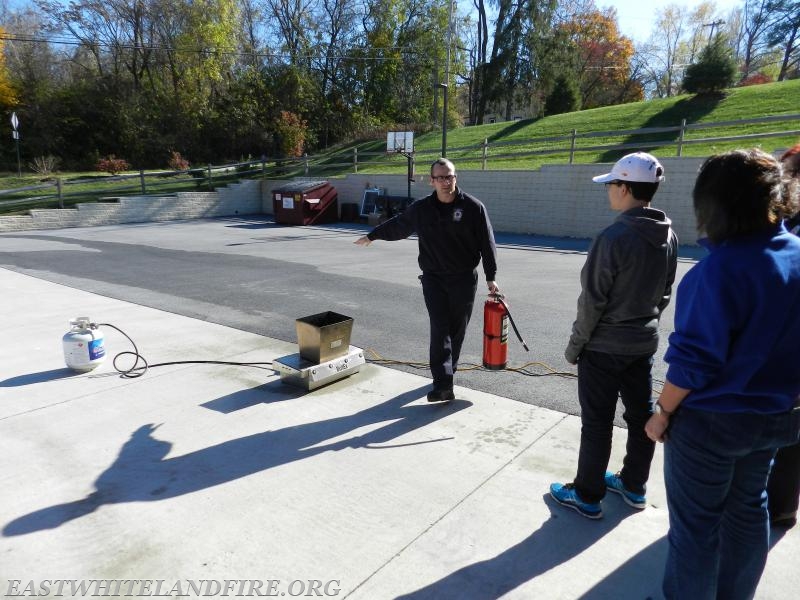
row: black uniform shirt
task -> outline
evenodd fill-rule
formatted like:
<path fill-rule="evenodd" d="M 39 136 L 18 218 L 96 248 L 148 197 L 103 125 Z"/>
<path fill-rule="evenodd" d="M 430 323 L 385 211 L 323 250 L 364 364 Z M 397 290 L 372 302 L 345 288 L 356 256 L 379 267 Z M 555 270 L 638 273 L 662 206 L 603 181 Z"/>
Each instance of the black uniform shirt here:
<path fill-rule="evenodd" d="M 456 197 L 452 203 L 443 203 L 438 200 L 435 192 L 413 203 L 402 213 L 376 227 L 367 237 L 371 240 L 381 239 L 390 241 L 403 239 L 414 233 L 418 235 L 419 251 L 419 266 L 425 274 L 457 274 L 473 271 L 481 260 L 487 281 L 494 281 L 497 269 L 495 241 L 491 224 L 485 206 L 476 198 L 456 188 Z"/>

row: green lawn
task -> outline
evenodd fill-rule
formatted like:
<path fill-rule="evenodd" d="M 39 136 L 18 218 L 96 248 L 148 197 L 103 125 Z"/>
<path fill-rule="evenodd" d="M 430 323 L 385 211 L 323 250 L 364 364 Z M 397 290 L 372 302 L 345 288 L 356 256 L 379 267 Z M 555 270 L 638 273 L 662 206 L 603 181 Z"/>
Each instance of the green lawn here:
<path fill-rule="evenodd" d="M 686 95 L 581 111 L 537 119 L 455 128 L 447 131 L 448 155 L 462 169 L 482 168 L 482 143 L 489 141 L 487 169 L 531 169 L 546 164 L 563 164 L 569 160 L 569 140 L 548 141 L 541 138 L 569 136 L 574 129 L 580 134 L 596 132 L 614 132 L 577 140 L 574 160 L 581 163 L 610 162 L 633 149 L 650 150 L 662 157 L 677 156 L 677 147 L 658 144 L 677 139 L 674 131 L 634 135 L 626 132 L 635 129 L 679 126 L 684 118 L 687 124 L 716 123 L 780 115 L 797 115 L 800 111 L 800 80 L 730 89 L 719 96 L 709 97 Z M 682 156 L 706 156 L 732 148 L 758 146 L 768 151 L 788 147 L 800 140 L 800 133 L 733 141 L 713 141 L 691 144 L 692 140 L 704 138 L 751 135 L 800 130 L 800 119 L 779 122 L 721 126 L 697 131 L 687 130 L 684 140 L 688 142 L 682 149 Z M 408 168 L 405 156 L 385 156 L 386 139 L 379 139 L 369 142 L 349 145 L 310 158 L 309 176 L 330 177 L 352 172 L 354 148 L 358 153 L 358 169 L 360 173 L 402 173 Z M 65 207 L 76 202 L 95 201 L 107 196 L 140 194 L 138 178 L 114 183 L 109 177 L 96 173 L 59 173 L 64 183 Z M 183 175 L 147 180 L 147 194 L 172 193 L 184 190 L 209 189 L 205 180 Z M 441 131 L 434 131 L 415 138 L 415 158 L 420 165 L 430 163 L 441 154 Z M 39 175 L 8 173 L 0 176 L 0 190 L 40 184 Z M 273 167 L 266 172 L 269 178 L 286 178 L 305 175 L 305 164 L 299 163 Z M 19 207 L 3 206 L 12 196 L 0 196 L 0 213 L 20 212 Z M 16 194 L 15 198 L 55 193 L 52 189 Z M 630 149 L 616 150 L 590 147 L 629 144 Z M 222 185 L 236 178 L 236 172 L 222 180 L 215 177 L 214 186 Z M 91 179 L 91 182 L 71 186 L 70 181 Z M 42 200 L 41 206 L 58 205 L 52 200 Z"/>

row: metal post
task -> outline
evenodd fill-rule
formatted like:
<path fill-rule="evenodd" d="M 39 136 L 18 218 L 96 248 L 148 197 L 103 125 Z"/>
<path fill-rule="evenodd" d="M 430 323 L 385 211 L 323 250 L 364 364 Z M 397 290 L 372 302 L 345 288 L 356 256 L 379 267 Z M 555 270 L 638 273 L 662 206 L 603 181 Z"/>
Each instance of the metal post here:
<path fill-rule="evenodd" d="M 14 132 L 16 133 L 15 139 L 16 151 L 18 167 L 18 177 L 21 178 L 21 165 L 20 158 L 19 141 L 19 137 L 18 132 Z"/>
<path fill-rule="evenodd" d="M 446 158 L 447 146 L 447 129 L 448 107 L 449 83 L 451 52 L 451 45 L 453 25 L 452 19 L 453 5 L 454 0 L 449 0 L 448 24 L 447 47 L 446 53 L 445 80 L 442 85 L 443 91 L 443 108 L 442 131 L 442 151 L 441 156 Z"/>
<path fill-rule="evenodd" d="M 56 179 L 57 197 L 58 195 L 59 208 L 64 209 L 63 199 L 62 182 L 62 177 L 57 177 Z"/>
<path fill-rule="evenodd" d="M 353 161 L 354 173 L 357 174 L 358 172 L 358 154 L 357 147 L 353 147 Z"/>
<path fill-rule="evenodd" d="M 413 177 L 414 167 L 414 159 L 412 153 L 404 154 L 407 158 L 407 198 L 411 198 L 411 185 L 412 181 L 414 181 Z"/>
<path fill-rule="evenodd" d="M 307 177 L 309 173 L 309 161 L 307 153 L 304 153 L 303 158 L 304 156 L 304 173 Z"/>
<path fill-rule="evenodd" d="M 577 132 L 576 129 L 573 129 L 571 135 L 571 142 L 570 151 L 569 164 L 574 164 L 574 157 L 576 142 L 576 136 Z"/>
<path fill-rule="evenodd" d="M 140 176 L 141 190 L 143 195 L 146 195 L 146 186 L 144 173 L 143 169 L 140 169 Z"/>
<path fill-rule="evenodd" d="M 686 126 L 686 119 L 682 119 L 678 142 L 677 147 L 677 156 L 680 157 L 682 156 L 682 147 L 684 138 L 684 134 Z"/>
<path fill-rule="evenodd" d="M 485 171 L 487 167 L 488 144 L 488 138 L 485 138 L 482 146 L 482 170 Z"/>
<path fill-rule="evenodd" d="M 447 124 L 448 102 L 448 86 L 445 82 L 445 84 L 441 84 L 443 89 L 443 108 L 442 131 L 442 145 L 441 156 L 446 158 L 447 154 Z"/>
<path fill-rule="evenodd" d="M 207 168 L 208 182 L 208 187 L 209 191 L 213 191 L 212 172 L 212 165 L 208 164 Z"/>

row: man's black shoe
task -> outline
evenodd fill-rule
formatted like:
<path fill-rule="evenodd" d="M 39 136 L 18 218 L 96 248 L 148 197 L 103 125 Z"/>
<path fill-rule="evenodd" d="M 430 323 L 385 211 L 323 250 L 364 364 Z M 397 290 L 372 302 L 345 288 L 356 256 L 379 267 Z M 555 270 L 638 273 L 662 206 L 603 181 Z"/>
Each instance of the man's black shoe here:
<path fill-rule="evenodd" d="M 446 402 L 454 400 L 455 396 L 452 390 L 433 390 L 427 394 L 427 402 Z"/>

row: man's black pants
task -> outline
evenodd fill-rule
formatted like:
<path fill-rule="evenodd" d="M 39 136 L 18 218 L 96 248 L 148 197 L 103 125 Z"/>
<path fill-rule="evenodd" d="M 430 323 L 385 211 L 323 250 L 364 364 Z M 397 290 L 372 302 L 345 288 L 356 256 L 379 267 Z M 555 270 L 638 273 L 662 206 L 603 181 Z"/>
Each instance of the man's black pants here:
<path fill-rule="evenodd" d="M 578 392 L 581 409 L 581 436 L 577 475 L 574 481 L 576 490 L 583 501 L 592 503 L 599 502 L 605 495 L 606 489 L 604 478 L 611 454 L 613 426 L 618 398 L 621 398 L 624 408 L 623 418 L 627 425 L 627 437 L 626 452 L 621 473 L 621 478 L 626 488 L 634 493 L 644 494 L 656 444 L 647 437 L 644 427 L 651 415 L 652 375 L 653 355 L 619 355 L 583 350 L 578 363 Z"/>
<path fill-rule="evenodd" d="M 419 277 L 422 284 L 424 297 L 430 320 L 430 346 L 429 353 L 430 367 L 433 378 L 433 386 L 435 390 L 453 390 L 453 376 L 456 371 L 461 349 L 472 312 L 477 286 L 477 271 L 451 275 L 436 275 L 425 273 Z"/>

